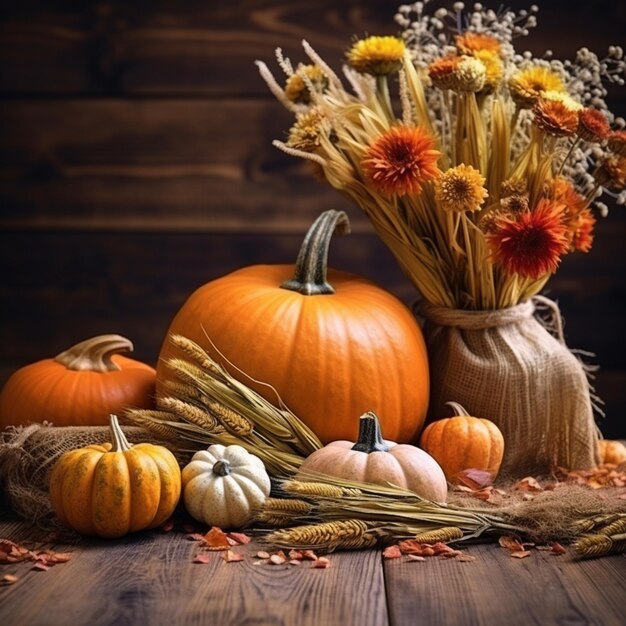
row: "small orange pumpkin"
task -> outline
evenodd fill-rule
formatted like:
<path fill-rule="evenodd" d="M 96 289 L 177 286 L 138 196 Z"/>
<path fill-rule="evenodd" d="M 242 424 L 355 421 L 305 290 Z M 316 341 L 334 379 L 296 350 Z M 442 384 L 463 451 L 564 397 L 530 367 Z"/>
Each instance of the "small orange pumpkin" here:
<path fill-rule="evenodd" d="M 619 441 L 601 439 L 598 443 L 599 447 L 600 464 L 612 464 L 619 465 L 626 462 L 626 446 Z"/>
<path fill-rule="evenodd" d="M 322 214 L 310 228 L 303 243 L 294 269 L 293 265 L 258 265 L 244 268 L 202 286 L 187 300 L 170 325 L 169 332 L 185 336 L 199 344 L 238 378 L 273 403 L 277 401 L 273 386 L 287 406 L 316 433 L 323 443 L 338 439 L 355 439 L 357 432 L 354 416 L 375 409 L 389 438 L 402 442 L 415 441 L 425 418 L 429 393 L 428 359 L 421 330 L 407 307 L 392 295 L 363 278 L 343 272 L 327 270 L 328 249 L 333 231 L 350 232 L 346 213 L 331 210 Z M 157 394 L 168 394 L 163 384 L 172 376 L 167 367 L 167 359 L 181 354 L 166 338 L 160 354 L 157 369 Z"/>
<path fill-rule="evenodd" d="M 504 454 L 504 438 L 498 427 L 490 420 L 469 416 L 462 406 L 454 402 L 447 402 L 457 415 L 433 422 L 426 427 L 420 438 L 420 446 L 435 458 L 442 468 L 448 480 L 452 483 L 460 472 L 469 469 L 477 469 L 489 472 L 494 479 L 498 474 Z"/>
<path fill-rule="evenodd" d="M 126 407 L 151 408 L 156 376 L 155 369 L 146 364 L 116 353 L 133 351 L 133 343 L 119 335 L 109 334 L 95 337 L 79 343 L 51 359 L 45 359 L 21 368 L 11 375 L 0 395 L 0 427 L 12 424 L 16 425 L 47 420 L 58 426 L 81 425 L 107 425 L 110 413 L 119 413 Z"/>
<path fill-rule="evenodd" d="M 301 473 L 323 474 L 352 481 L 384 485 L 391 484 L 411 491 L 428 500 L 444 503 L 447 497 L 447 485 L 445 475 L 435 460 L 423 450 L 411 445 L 401 445 L 383 439 L 378 418 L 373 412 L 367 412 L 359 419 L 359 435 L 357 441 L 335 441 L 314 452 L 305 459 L 300 468 Z"/>
<path fill-rule="evenodd" d="M 88 446 L 65 453 L 56 463 L 51 473 L 49 490 L 52 507 L 61 522 L 82 534 L 113 538 L 120 537 L 128 533 L 159 526 L 171 516 L 178 502 L 181 491 L 181 471 L 174 455 L 164 447 L 147 443 L 129 444 L 120 427 L 116 415 L 110 415 L 110 424 L 112 443 Z"/>

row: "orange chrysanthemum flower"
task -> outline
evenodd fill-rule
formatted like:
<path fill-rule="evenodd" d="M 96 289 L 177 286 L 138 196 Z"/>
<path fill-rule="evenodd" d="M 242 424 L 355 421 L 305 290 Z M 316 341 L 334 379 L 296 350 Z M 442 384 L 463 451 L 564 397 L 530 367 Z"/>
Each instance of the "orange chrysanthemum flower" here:
<path fill-rule="evenodd" d="M 610 156 L 603 161 L 595 174 L 596 181 L 603 186 L 615 190 L 620 191 L 626 187 L 626 156 L 622 156 L 616 154 Z"/>
<path fill-rule="evenodd" d="M 437 180 L 435 184 L 435 196 L 439 204 L 445 211 L 470 212 L 479 210 L 488 194 L 484 187 L 485 179 L 478 170 L 465 164 L 461 164 L 444 172 Z"/>
<path fill-rule="evenodd" d="M 578 214 L 578 225 L 573 235 L 572 244 L 572 248 L 577 251 L 587 253 L 591 249 L 594 236 L 594 228 L 596 220 L 590 209 L 586 208 Z"/>
<path fill-rule="evenodd" d="M 566 227 L 569 245 L 569 249 L 573 251 L 577 249 L 575 241 L 583 222 L 588 220 L 583 215 L 587 205 L 586 199 L 574 189 L 573 185 L 566 178 L 560 177 L 553 181 L 552 185 L 551 196 L 556 203 L 563 205 L 563 211 L 562 220 Z"/>
<path fill-rule="evenodd" d="M 563 206 L 547 199 L 541 199 L 533 211 L 525 211 L 516 215 L 503 215 L 496 221 L 495 231 L 487 235 L 494 260 L 498 263 L 510 274 L 517 274 L 526 278 L 538 279 L 556 271 L 562 255 L 568 251 L 567 229 L 562 219 Z"/>
<path fill-rule="evenodd" d="M 626 130 L 618 130 L 610 133 L 608 143 L 608 147 L 616 154 L 622 156 L 626 156 Z"/>
<path fill-rule="evenodd" d="M 577 133 L 583 140 L 590 142 L 599 142 L 607 138 L 610 132 L 610 126 L 608 120 L 602 112 L 596 109 L 590 108 L 584 108 L 579 115 L 579 121 Z"/>
<path fill-rule="evenodd" d="M 373 187 L 387 196 L 419 193 L 424 183 L 437 177 L 440 172 L 437 166 L 437 161 L 441 154 L 435 147 L 435 140 L 431 134 L 419 127 L 395 126 L 377 138 L 368 148 L 361 164 L 366 177 Z"/>
<path fill-rule="evenodd" d="M 451 89 L 455 87 L 457 83 L 456 74 L 456 69 L 462 60 L 462 56 L 446 56 L 433 61 L 428 67 L 428 74 L 431 81 L 434 86 L 441 89 Z"/>
<path fill-rule="evenodd" d="M 478 51 L 489 51 L 499 54 L 501 50 L 501 44 L 495 37 L 481 33 L 467 32 L 461 35 L 457 35 L 455 38 L 456 47 L 461 54 L 472 55 Z"/>
<path fill-rule="evenodd" d="M 579 118 L 578 112 L 560 100 L 539 98 L 533 107 L 534 121 L 535 125 L 541 130 L 548 134 L 555 136 L 566 136 L 574 134 L 577 131 Z"/>

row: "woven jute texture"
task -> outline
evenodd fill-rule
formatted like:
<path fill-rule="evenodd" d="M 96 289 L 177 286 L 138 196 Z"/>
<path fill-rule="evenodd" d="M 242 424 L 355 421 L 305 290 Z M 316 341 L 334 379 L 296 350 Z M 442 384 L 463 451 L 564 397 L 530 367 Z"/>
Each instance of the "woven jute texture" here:
<path fill-rule="evenodd" d="M 444 403 L 451 401 L 460 403 L 470 415 L 489 419 L 498 425 L 505 439 L 505 452 L 501 473 L 513 477 L 542 474 L 557 465 L 571 469 L 586 469 L 597 465 L 597 430 L 594 419 L 590 387 L 585 369 L 579 360 L 565 345 L 558 305 L 547 298 L 540 297 L 510 308 L 493 311 L 475 311 L 453 310 L 421 303 L 417 308 L 417 313 L 425 318 L 424 332 L 429 354 L 431 377 L 430 417 L 439 418 L 450 414 Z M 553 314 L 551 323 L 541 322 L 535 317 L 535 305 L 549 308 Z"/>
<path fill-rule="evenodd" d="M 47 528 L 51 528 L 57 526 L 48 495 L 48 483 L 49 475 L 55 463 L 65 452 L 93 444 L 101 444 L 112 441 L 109 428 L 104 426 L 64 427 L 56 427 L 45 424 L 32 424 L 27 426 L 9 427 L 0 434 L 0 485 L 5 500 L 12 510 L 31 523 Z M 164 445 L 164 441 L 140 427 L 123 427 L 124 433 L 131 444 L 142 442 Z"/>

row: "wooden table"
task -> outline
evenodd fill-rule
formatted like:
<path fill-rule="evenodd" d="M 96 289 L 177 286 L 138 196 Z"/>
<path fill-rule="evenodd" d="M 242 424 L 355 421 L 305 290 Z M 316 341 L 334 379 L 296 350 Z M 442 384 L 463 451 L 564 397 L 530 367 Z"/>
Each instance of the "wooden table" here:
<path fill-rule="evenodd" d="M 200 545 L 177 530 L 170 532 L 145 532 L 114 541 L 83 539 L 71 546 L 52 546 L 58 551 L 73 551 L 71 560 L 45 571 L 32 570 L 32 562 L 0 565 L 0 578 L 9 573 L 19 577 L 14 584 L 0 587 L 0 623 L 4 626 L 100 626 L 259 625 L 369 626 L 385 624 L 406 625 L 530 625 L 623 625 L 626 621 L 626 557 L 622 555 L 576 562 L 570 553 L 560 556 L 534 550 L 529 558 L 511 559 L 507 551 L 493 544 L 468 546 L 464 550 L 477 558 L 471 562 L 430 558 L 423 562 L 383 559 L 379 550 L 330 554 L 331 568 L 314 570 L 307 561 L 298 566 L 261 563 L 254 556 L 260 545 L 254 543 L 233 549 L 247 557 L 241 562 L 227 563 L 213 552 L 209 564 L 192 564 Z M 42 542 L 46 532 L 30 529 L 18 521 L 0 521 L 0 536 L 21 544 Z"/>

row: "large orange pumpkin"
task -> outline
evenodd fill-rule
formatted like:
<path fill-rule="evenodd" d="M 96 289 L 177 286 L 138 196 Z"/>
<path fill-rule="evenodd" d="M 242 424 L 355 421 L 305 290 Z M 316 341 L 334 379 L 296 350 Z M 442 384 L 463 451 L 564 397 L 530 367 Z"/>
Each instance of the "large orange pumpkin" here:
<path fill-rule="evenodd" d="M 24 424 L 30 422 L 50 421 L 56 426 L 83 425 L 107 425 L 110 413 L 117 413 L 130 406 L 144 408 L 152 407 L 156 375 L 154 367 L 116 353 L 133 351 L 133 343 L 119 335 L 110 334 L 94 337 L 79 343 L 53 358 L 44 359 L 25 366 L 13 373 L 0 394 L 0 426 Z"/>
<path fill-rule="evenodd" d="M 358 428 L 353 417 L 370 409 L 376 412 L 388 437 L 399 442 L 413 442 L 422 427 L 428 403 L 429 381 L 426 351 L 422 334 L 412 314 L 398 299 L 364 278 L 327 268 L 328 248 L 333 231 L 350 232 L 346 213 L 328 210 L 318 218 L 306 235 L 295 266 L 291 265 L 259 265 L 244 268 L 204 285 L 192 294 L 171 323 L 169 332 L 185 336 L 203 346 L 212 356 L 226 365 L 231 373 L 271 401 L 278 400 L 267 384 L 276 390 L 286 405 L 326 443 L 338 439 L 355 439 Z M 181 356 L 166 338 L 157 367 L 157 393 L 168 394 L 162 382 L 171 376 L 165 363 L 170 356 Z"/>

